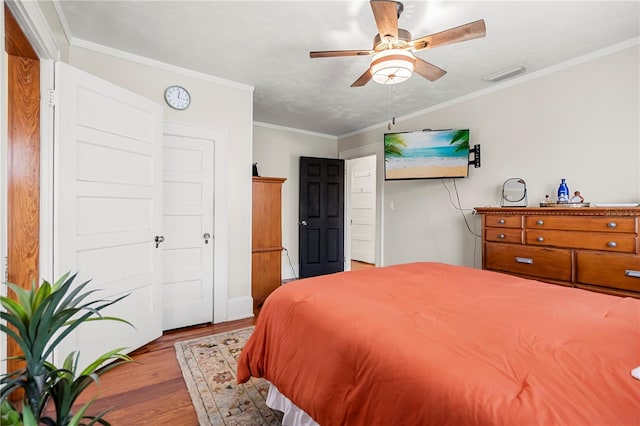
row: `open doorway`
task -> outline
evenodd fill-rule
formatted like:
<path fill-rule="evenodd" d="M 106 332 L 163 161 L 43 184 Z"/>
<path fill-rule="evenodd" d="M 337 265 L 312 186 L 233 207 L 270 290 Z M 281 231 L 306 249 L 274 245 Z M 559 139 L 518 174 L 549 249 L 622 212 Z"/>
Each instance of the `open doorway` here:
<path fill-rule="evenodd" d="M 377 204 L 376 187 L 376 164 L 377 160 L 376 154 L 347 160 L 347 176 L 346 181 L 347 187 L 346 196 L 347 230 L 346 259 L 348 263 L 345 267 L 352 270 L 364 269 L 374 267 L 376 263 L 376 225 L 377 221 L 376 208 Z"/>

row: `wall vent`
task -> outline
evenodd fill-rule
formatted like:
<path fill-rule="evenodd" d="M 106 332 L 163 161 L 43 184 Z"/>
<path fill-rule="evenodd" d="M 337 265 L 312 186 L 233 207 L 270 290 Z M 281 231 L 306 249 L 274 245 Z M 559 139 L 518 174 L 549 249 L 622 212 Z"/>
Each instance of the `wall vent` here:
<path fill-rule="evenodd" d="M 525 72 L 526 68 L 521 65 L 517 65 L 519 66 L 512 67 L 492 74 L 484 77 L 483 80 L 494 82 L 498 82 L 515 76 Z"/>

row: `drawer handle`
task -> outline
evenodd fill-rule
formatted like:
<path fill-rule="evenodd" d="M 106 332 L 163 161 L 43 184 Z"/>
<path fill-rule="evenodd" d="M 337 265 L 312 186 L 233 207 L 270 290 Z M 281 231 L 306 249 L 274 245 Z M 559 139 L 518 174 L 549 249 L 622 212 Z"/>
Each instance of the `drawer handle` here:
<path fill-rule="evenodd" d="M 515 260 L 518 263 L 529 264 L 533 264 L 533 259 L 530 258 L 516 257 Z"/>
<path fill-rule="evenodd" d="M 537 237 L 537 239 L 535 239 L 539 242 L 543 242 L 544 241 L 544 237 Z"/>
<path fill-rule="evenodd" d="M 544 222 L 543 220 L 538 220 L 536 223 L 536 224 L 541 226 L 542 224 L 543 226 Z"/>
<path fill-rule="evenodd" d="M 617 243 L 615 241 L 611 241 L 607 243 L 608 247 L 612 248 L 616 248 L 617 247 Z"/>
<path fill-rule="evenodd" d="M 640 271 L 632 270 L 626 270 L 625 273 L 626 276 L 636 278 L 640 278 Z"/>
<path fill-rule="evenodd" d="M 507 222 L 503 219 L 501 219 L 497 222 L 500 224 L 504 224 Z"/>
<path fill-rule="evenodd" d="M 498 238 L 503 239 L 505 238 L 505 234 L 500 234 L 499 233 Z"/>
<path fill-rule="evenodd" d="M 610 222 L 607 224 L 608 228 L 609 228 L 613 229 L 617 227 L 617 223 L 615 222 Z"/>

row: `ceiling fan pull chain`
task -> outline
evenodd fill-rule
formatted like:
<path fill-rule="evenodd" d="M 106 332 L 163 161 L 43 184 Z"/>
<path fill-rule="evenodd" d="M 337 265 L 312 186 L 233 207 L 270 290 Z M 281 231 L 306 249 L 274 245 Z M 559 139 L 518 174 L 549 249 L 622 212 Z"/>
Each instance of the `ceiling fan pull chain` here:
<path fill-rule="evenodd" d="M 388 130 L 391 130 L 392 122 L 391 124 L 392 114 L 392 87 L 390 84 L 388 87 L 388 111 L 389 121 L 387 126 Z"/>
<path fill-rule="evenodd" d="M 395 116 L 393 112 L 393 94 L 395 93 L 395 89 L 396 88 L 389 84 L 388 89 L 388 94 L 389 110 L 388 108 L 389 116 L 389 121 L 387 126 L 388 130 L 391 130 L 392 125 L 396 125 L 396 120 Z"/>

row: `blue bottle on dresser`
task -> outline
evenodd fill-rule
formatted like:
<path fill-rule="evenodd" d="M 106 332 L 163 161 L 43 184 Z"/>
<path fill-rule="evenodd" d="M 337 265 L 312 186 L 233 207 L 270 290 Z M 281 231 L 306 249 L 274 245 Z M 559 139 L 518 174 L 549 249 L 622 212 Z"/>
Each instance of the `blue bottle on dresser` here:
<path fill-rule="evenodd" d="M 569 189 L 564 178 L 562 178 L 558 190 L 558 197 L 557 202 L 560 203 L 568 203 L 569 201 Z"/>

